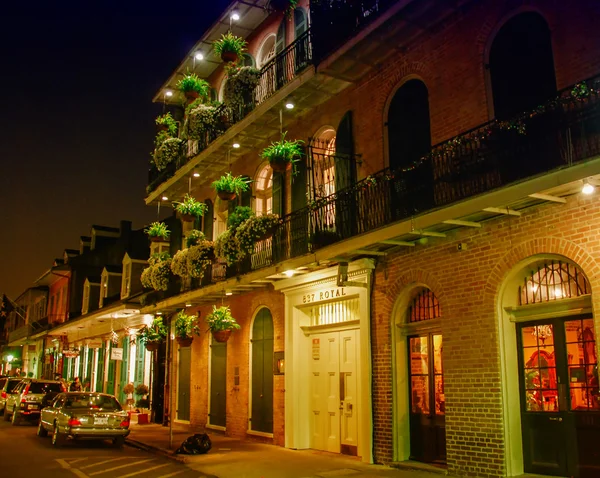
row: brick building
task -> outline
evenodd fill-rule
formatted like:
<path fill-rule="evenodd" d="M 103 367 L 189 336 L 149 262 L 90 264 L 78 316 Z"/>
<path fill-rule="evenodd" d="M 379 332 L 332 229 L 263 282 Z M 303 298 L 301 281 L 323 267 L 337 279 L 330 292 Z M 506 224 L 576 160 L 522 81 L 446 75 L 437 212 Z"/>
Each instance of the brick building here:
<path fill-rule="evenodd" d="M 597 2 L 432 1 L 299 2 L 289 15 L 277 9 L 277 1 L 232 2 L 159 91 L 154 100 L 165 103 L 179 122 L 180 154 L 151 171 L 146 204 L 180 200 L 187 192 L 209 206 L 201 221 L 172 236 L 170 248 L 177 251 L 192 228 L 202 229 L 210 241 L 224 232 L 236 206 L 250 206 L 257 214 L 278 213 L 283 221 L 269 238 L 257 241 L 247 258 L 227 264 L 218 256 L 200 280 L 169 291 L 143 312 L 170 315 L 185 308 L 205 317 L 215 305 L 229 305 L 241 327 L 224 346 L 203 332 L 190 347 L 172 348 L 172 414 L 177 420 L 283 446 L 357 455 L 367 462 L 401 463 L 410 459 L 447 466 L 450 473 L 468 476 L 516 476 L 525 472 L 563 476 L 597 476 L 600 461 L 593 445 L 600 435 L 600 408 L 598 384 L 594 287 L 598 277 L 596 230 L 599 138 L 600 36 L 593 22 L 600 10 Z M 239 104 L 228 103 L 225 83 L 236 74 L 211 58 L 210 44 L 228 30 L 249 41 L 242 64 L 259 68 L 258 81 Z M 212 89 L 216 120 L 199 136 L 187 135 L 191 113 L 176 85 L 188 70 L 208 80 Z M 285 131 L 287 139 L 303 139 L 304 154 L 291 171 L 275 172 L 259 153 Z M 216 197 L 209 184 L 227 171 L 253 179 L 251 192 L 226 203 Z"/>

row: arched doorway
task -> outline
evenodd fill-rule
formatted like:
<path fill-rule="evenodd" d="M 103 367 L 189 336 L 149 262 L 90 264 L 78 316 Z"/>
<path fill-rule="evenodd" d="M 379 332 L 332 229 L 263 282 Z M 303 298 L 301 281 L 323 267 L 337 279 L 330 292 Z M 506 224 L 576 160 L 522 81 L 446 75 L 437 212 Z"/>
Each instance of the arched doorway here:
<path fill-rule="evenodd" d="M 597 476 L 600 469 L 600 457 L 594 446 L 600 439 L 600 393 L 598 389 L 597 355 L 595 337 L 594 320 L 591 309 L 591 290 L 588 280 L 579 267 L 562 256 L 531 257 L 516 267 L 505 282 L 501 295 L 500 323 L 503 366 L 508 467 L 509 475 L 514 476 L 523 472 L 559 476 Z"/>
<path fill-rule="evenodd" d="M 395 360 L 394 433 L 395 440 L 394 457 L 395 461 L 404 461 L 410 459 L 424 462 L 445 464 L 446 460 L 446 437 L 445 424 L 446 404 L 444 386 L 443 353 L 443 340 L 441 330 L 441 309 L 438 300 L 433 291 L 424 285 L 414 284 L 398 298 L 395 306 L 394 349 Z"/>
<path fill-rule="evenodd" d="M 266 308 L 261 308 L 255 317 L 252 329 L 251 352 L 252 363 L 251 367 L 251 394 L 250 398 L 251 408 L 249 427 L 251 431 L 272 434 L 273 430 L 273 355 L 274 339 L 273 320 L 270 310 Z"/>

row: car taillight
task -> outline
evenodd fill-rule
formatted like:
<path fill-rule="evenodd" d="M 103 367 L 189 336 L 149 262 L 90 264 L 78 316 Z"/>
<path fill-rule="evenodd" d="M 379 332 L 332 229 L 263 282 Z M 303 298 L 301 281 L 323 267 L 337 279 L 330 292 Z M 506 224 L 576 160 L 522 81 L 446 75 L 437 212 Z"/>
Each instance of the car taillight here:
<path fill-rule="evenodd" d="M 120 427 L 129 427 L 130 423 L 130 419 L 129 417 L 125 419 L 120 423 Z"/>
<path fill-rule="evenodd" d="M 81 423 L 79 419 L 75 418 L 70 418 L 68 421 L 68 426 L 74 427 L 72 426 L 81 426 Z"/>
<path fill-rule="evenodd" d="M 7 399 L 5 398 L 7 398 L 7 394 L 6 392 L 2 392 L 1 394 L 1 398 Z"/>

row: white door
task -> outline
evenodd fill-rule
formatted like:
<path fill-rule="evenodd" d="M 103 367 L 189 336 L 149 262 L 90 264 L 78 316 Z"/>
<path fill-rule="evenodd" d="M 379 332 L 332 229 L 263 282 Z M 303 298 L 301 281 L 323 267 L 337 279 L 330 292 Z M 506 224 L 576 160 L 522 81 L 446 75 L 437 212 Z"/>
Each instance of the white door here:
<path fill-rule="evenodd" d="M 311 368 L 311 448 L 330 452 L 357 455 L 358 410 L 356 405 L 357 385 L 357 330 L 348 330 L 340 332 L 332 332 L 314 335 L 312 339 Z"/>

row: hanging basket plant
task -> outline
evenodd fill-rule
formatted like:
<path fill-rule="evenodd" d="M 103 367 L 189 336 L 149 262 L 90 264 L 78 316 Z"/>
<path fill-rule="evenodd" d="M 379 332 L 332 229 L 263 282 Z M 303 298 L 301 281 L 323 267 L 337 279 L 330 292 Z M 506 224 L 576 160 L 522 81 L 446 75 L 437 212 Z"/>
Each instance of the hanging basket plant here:
<path fill-rule="evenodd" d="M 187 116 L 184 128 L 187 138 L 193 140 L 200 140 L 205 139 L 208 132 L 217 128 L 218 120 L 215 106 L 206 105 L 198 101 L 193 102 L 187 111 Z"/>
<path fill-rule="evenodd" d="M 217 40 L 213 43 L 213 47 L 215 55 L 220 57 L 225 63 L 236 62 L 247 46 L 247 42 L 242 38 L 234 35 L 230 32 L 222 35 L 221 39 Z"/>
<path fill-rule="evenodd" d="M 168 113 L 158 116 L 155 120 L 157 126 L 157 130 L 166 132 L 169 136 L 173 137 L 177 135 L 177 124 L 170 112 L 166 112 Z"/>
<path fill-rule="evenodd" d="M 245 66 L 240 68 L 234 67 L 228 69 L 228 74 L 223 93 L 223 103 L 228 107 L 236 110 L 242 107 L 253 103 L 254 99 L 254 92 L 259 82 L 260 76 L 260 70 L 249 66 Z"/>
<path fill-rule="evenodd" d="M 196 315 L 187 315 L 184 310 L 183 310 L 178 313 L 175 323 L 175 336 L 180 346 L 185 347 L 190 346 L 193 340 L 194 335 L 200 335 L 200 330 L 197 324 L 198 316 Z"/>
<path fill-rule="evenodd" d="M 213 338 L 218 342 L 226 342 L 231 334 L 232 330 L 240 329 L 240 326 L 232 316 L 230 308 L 227 306 L 222 306 L 218 308 L 213 305 L 213 311 L 206 316 L 206 319 L 209 329 L 213 335 Z"/>
<path fill-rule="evenodd" d="M 289 141 L 285 139 L 287 132 L 282 134 L 282 137 L 280 141 L 273 142 L 261 152 L 261 158 L 268 160 L 272 169 L 276 172 L 284 172 L 292 168 L 294 164 L 300 159 L 303 153 L 303 149 L 302 147 L 303 141 L 299 140 Z"/>
<path fill-rule="evenodd" d="M 148 227 L 144 229 L 144 233 L 147 234 L 152 242 L 166 242 L 169 240 L 170 232 L 167 226 L 164 222 L 152 222 Z"/>
<path fill-rule="evenodd" d="M 213 242 L 203 240 L 197 244 L 192 245 L 177 252 L 173 258 L 171 264 L 171 270 L 174 274 L 183 278 L 195 278 L 202 279 L 206 270 L 212 263 L 215 257 Z"/>
<path fill-rule="evenodd" d="M 154 151 L 153 157 L 155 165 L 159 171 L 163 170 L 171 163 L 178 160 L 182 156 L 183 152 L 184 141 L 179 138 L 169 137 L 159 142 L 157 136 L 157 141 L 158 143 Z M 160 132 L 159 135 L 166 132 Z"/>
<path fill-rule="evenodd" d="M 182 202 L 174 202 L 173 205 L 174 209 L 181 215 L 181 219 L 185 222 L 194 222 L 198 218 L 203 216 L 208 206 L 203 202 L 198 201 L 189 194 L 186 194 Z"/>
<path fill-rule="evenodd" d="M 203 100 L 209 97 L 210 89 L 210 84 L 205 80 L 200 78 L 194 73 L 187 72 L 177 83 L 177 88 L 184 93 L 184 95 L 189 103 L 199 98 Z"/>
<path fill-rule="evenodd" d="M 219 198 L 225 201 L 232 200 L 240 193 L 248 190 L 251 180 L 240 176 L 232 176 L 230 172 L 228 172 L 212 183 L 213 190 L 215 189 Z"/>
<path fill-rule="evenodd" d="M 219 235 L 214 242 L 214 249 L 215 255 L 218 259 L 222 259 L 226 261 L 228 265 L 231 265 L 238 261 L 240 257 L 240 250 L 239 241 L 232 230 L 228 229 Z"/>
<path fill-rule="evenodd" d="M 162 342 L 165 340 L 168 334 L 168 330 L 161 317 L 156 317 L 150 325 L 143 328 L 140 332 L 140 337 L 149 351 L 157 350 Z"/>

